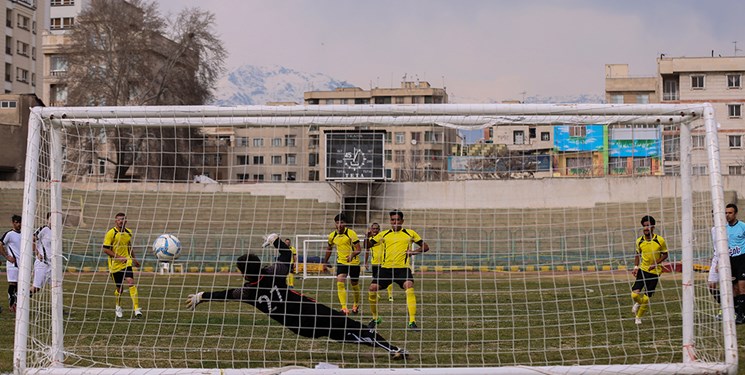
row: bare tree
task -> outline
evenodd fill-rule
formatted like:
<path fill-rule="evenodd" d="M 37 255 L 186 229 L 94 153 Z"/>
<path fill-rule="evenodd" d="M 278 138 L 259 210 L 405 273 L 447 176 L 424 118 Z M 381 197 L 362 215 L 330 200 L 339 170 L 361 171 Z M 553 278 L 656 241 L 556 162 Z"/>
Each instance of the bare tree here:
<path fill-rule="evenodd" d="M 66 51 L 69 69 L 65 81 L 67 88 L 67 104 L 80 106 L 165 105 L 190 105 L 203 104 L 212 99 L 217 80 L 224 71 L 224 62 L 227 52 L 213 30 L 215 19 L 212 13 L 195 8 L 182 10 L 172 22 L 161 16 L 155 2 L 149 3 L 142 0 L 92 0 L 89 6 L 78 15 L 75 26 L 69 34 L 69 46 Z M 158 127 L 141 128 L 124 126 L 109 130 L 106 135 L 116 154 L 109 159 L 117 166 L 110 177 L 119 180 L 130 178 L 153 180 L 188 180 L 190 167 L 195 166 L 191 157 L 201 146 L 195 130 Z"/>

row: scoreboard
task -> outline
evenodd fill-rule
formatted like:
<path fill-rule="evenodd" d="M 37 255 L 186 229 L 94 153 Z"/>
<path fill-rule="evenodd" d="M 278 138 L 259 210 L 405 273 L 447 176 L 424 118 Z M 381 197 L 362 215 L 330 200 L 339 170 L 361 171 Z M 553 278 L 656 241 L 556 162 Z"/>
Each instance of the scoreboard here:
<path fill-rule="evenodd" d="M 384 180 L 384 153 L 385 131 L 348 130 L 340 131 L 326 131 L 326 180 Z"/>

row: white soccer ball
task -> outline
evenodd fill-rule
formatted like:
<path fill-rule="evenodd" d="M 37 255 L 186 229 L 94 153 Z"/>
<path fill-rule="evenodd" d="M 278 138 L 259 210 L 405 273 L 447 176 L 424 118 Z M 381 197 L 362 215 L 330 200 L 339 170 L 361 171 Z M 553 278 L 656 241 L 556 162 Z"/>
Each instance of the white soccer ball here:
<path fill-rule="evenodd" d="M 163 234 L 158 236 L 152 245 L 153 251 L 157 258 L 162 261 L 171 261 L 177 259 L 180 255 L 182 249 L 180 240 L 176 236 L 169 234 Z"/>

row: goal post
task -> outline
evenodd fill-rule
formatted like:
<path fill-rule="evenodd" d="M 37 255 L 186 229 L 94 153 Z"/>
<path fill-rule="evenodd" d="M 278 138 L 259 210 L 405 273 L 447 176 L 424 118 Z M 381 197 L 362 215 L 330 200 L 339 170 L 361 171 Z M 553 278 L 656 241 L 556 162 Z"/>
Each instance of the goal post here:
<path fill-rule="evenodd" d="M 258 373 L 270 369 L 300 374 L 323 372 L 336 365 L 338 374 L 371 369 L 402 373 L 671 373 L 736 373 L 738 360 L 732 286 L 727 277 L 719 280 L 720 305 L 709 294 L 706 271 L 715 247 L 721 276 L 730 274 L 724 207 L 738 192 L 723 179 L 716 119 L 712 105 L 510 104 L 399 105 L 99 107 L 36 107 L 30 115 L 24 187 L 13 369 L 16 373 L 63 374 Z M 275 261 L 276 250 L 259 246 L 267 232 L 294 239 L 305 270 L 293 290 L 340 311 L 336 282 L 307 274 L 307 260 L 334 228 L 333 215 L 349 210 L 349 224 L 362 238 L 373 221 L 387 229 L 391 209 L 405 212 L 404 227 L 416 231 L 433 250 L 414 256 L 414 294 L 395 290 L 390 303 L 381 289 L 375 306 L 382 321 L 376 333 L 410 353 L 405 361 L 395 361 L 378 348 L 297 335 L 246 302 L 209 302 L 190 312 L 182 305 L 189 294 L 241 287 L 243 279 L 235 270 L 235 258 L 246 253 L 257 254 L 265 266 Z M 159 234 L 170 233 L 181 238 L 184 274 L 160 274 L 153 253 L 136 254 L 142 266 L 134 268 L 135 287 L 116 297 L 100 245 L 117 212 L 126 212 L 134 248 L 147 248 Z M 634 241 L 640 236 L 639 221 L 644 214 L 657 218 L 656 233 L 666 240 L 670 258 L 640 326 L 633 321 L 631 293 Z M 52 233 L 51 282 L 29 297 L 34 269 L 33 232 L 46 223 L 47 212 Z M 360 303 L 361 315 L 348 317 L 365 325 L 372 317 L 370 278 L 364 278 L 359 296 L 347 285 L 346 299 Z M 705 137 L 705 152 L 692 149 L 692 136 Z M 421 331 L 406 330 L 406 318 L 415 314 Z M 136 319 L 132 305 L 138 296 L 145 317 Z M 125 318 L 114 317 L 115 300 L 125 308 Z M 360 143 L 352 136 L 355 132 L 375 135 Z M 708 177 L 694 172 L 693 166 L 706 165 Z M 325 135 L 333 133 L 336 144 L 324 144 Z M 477 133 L 480 142 L 463 135 Z"/>

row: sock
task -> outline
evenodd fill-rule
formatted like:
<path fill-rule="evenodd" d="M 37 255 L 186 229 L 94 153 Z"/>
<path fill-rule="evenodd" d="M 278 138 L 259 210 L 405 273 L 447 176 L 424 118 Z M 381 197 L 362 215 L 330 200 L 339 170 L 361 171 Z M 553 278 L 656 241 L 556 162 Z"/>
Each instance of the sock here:
<path fill-rule="evenodd" d="M 361 291 L 360 286 L 358 283 L 357 285 L 353 285 L 351 286 L 352 290 L 353 302 L 353 306 L 359 306 L 361 299 Z"/>
<path fill-rule="evenodd" d="M 118 289 L 114 291 L 116 302 L 116 306 L 120 306 L 121 293 L 120 293 Z"/>
<path fill-rule="evenodd" d="M 16 304 L 17 300 L 17 285 L 9 284 L 8 287 L 8 294 L 9 306 L 12 306 Z"/>
<path fill-rule="evenodd" d="M 337 290 L 338 296 L 341 306 L 342 309 L 347 309 L 347 295 L 346 291 L 345 284 L 344 282 L 337 282 Z"/>
<path fill-rule="evenodd" d="M 368 299 L 370 303 L 370 309 L 373 319 L 378 319 L 378 315 L 377 306 L 378 295 L 377 291 L 373 292 L 369 292 L 368 295 Z"/>
<path fill-rule="evenodd" d="M 642 299 L 641 298 L 641 294 L 633 292 L 632 291 L 631 296 L 632 300 L 636 303 L 642 304 L 641 303 Z"/>
<path fill-rule="evenodd" d="M 642 295 L 640 299 L 641 299 L 639 310 L 637 311 L 636 318 L 640 318 L 645 314 L 648 309 L 649 305 L 649 297 L 646 295 Z"/>
<path fill-rule="evenodd" d="M 139 308 L 139 301 L 137 287 L 132 285 L 129 289 L 130 296 L 132 300 L 133 304 L 133 307 L 135 310 Z"/>
<path fill-rule="evenodd" d="M 290 272 L 287 277 L 287 285 L 290 287 L 294 287 L 294 274 L 291 272 Z"/>
<path fill-rule="evenodd" d="M 709 291 L 717 303 L 717 304 L 721 304 L 721 299 L 720 292 L 718 288 L 709 288 Z"/>
<path fill-rule="evenodd" d="M 391 299 L 393 295 L 392 293 L 393 288 L 393 284 L 392 284 L 388 286 L 387 290 L 388 294 L 388 298 Z"/>
<path fill-rule="evenodd" d="M 416 297 L 414 291 L 414 287 L 405 290 L 406 295 L 406 299 L 409 316 L 409 322 L 416 322 Z"/>
<path fill-rule="evenodd" d="M 734 308 L 735 312 L 739 314 L 743 314 L 745 309 L 745 295 L 739 295 L 734 297 Z"/>

